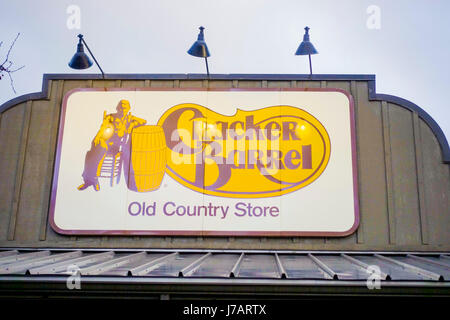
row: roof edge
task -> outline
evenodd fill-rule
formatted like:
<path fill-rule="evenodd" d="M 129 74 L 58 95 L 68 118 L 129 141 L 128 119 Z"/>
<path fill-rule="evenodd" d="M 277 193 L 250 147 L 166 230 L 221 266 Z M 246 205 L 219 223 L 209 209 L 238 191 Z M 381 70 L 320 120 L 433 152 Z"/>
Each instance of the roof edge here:
<path fill-rule="evenodd" d="M 297 80 L 324 81 L 375 81 L 375 75 L 367 74 L 315 74 L 311 75 L 307 74 L 210 74 L 210 78 L 205 74 L 106 74 L 104 79 L 101 74 L 50 74 L 43 74 L 43 82 L 41 91 L 27 94 L 14 98 L 0 105 L 0 114 L 18 104 L 31 100 L 49 99 L 49 81 L 52 80 L 231 80 L 264 80 L 293 81 Z"/>
<path fill-rule="evenodd" d="M 44 79 L 51 80 L 74 80 L 78 79 L 89 80 L 195 80 L 277 80 L 324 80 L 322 81 L 330 80 L 355 80 L 364 81 L 375 80 L 375 75 L 371 74 L 296 74 L 242 74 L 238 73 L 232 74 L 210 74 L 209 77 L 205 74 L 172 74 L 156 73 L 154 74 L 105 74 L 105 78 L 103 79 L 101 74 L 44 74 Z"/>
<path fill-rule="evenodd" d="M 403 107 L 413 112 L 416 112 L 421 119 L 428 125 L 438 140 L 442 153 L 443 163 L 450 164 L 450 149 L 449 144 L 442 130 L 435 120 L 424 110 L 414 103 L 410 101 L 400 97 L 392 95 L 384 94 L 380 94 L 376 92 L 376 84 L 375 80 L 368 80 L 369 96 L 369 100 L 374 101 L 384 101 L 398 105 Z"/>

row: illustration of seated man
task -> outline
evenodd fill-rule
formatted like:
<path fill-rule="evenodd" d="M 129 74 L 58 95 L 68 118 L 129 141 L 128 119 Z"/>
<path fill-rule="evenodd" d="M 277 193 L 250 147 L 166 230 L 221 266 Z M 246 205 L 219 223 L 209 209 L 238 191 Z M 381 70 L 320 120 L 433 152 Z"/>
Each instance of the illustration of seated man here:
<path fill-rule="evenodd" d="M 132 133 L 133 128 L 146 124 L 146 120 L 133 116 L 130 112 L 130 104 L 128 100 L 120 100 L 116 108 L 117 112 L 116 113 L 108 114 L 104 111 L 103 121 L 99 130 L 91 144 L 91 149 L 86 153 L 84 170 L 82 174 L 84 181 L 85 182 L 78 187 L 78 190 L 83 190 L 91 186 L 98 192 L 100 189 L 98 179 L 101 171 L 104 159 L 107 154 L 114 155 L 118 153 L 126 142 L 128 135 Z"/>

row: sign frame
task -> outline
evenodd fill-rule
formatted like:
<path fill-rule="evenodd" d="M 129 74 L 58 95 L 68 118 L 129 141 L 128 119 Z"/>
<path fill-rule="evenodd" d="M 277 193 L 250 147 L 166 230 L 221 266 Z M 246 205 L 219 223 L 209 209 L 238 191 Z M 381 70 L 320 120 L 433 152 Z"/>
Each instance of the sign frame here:
<path fill-rule="evenodd" d="M 219 236 L 283 237 L 344 237 L 353 234 L 359 226 L 360 221 L 359 194 L 358 189 L 359 187 L 358 178 L 356 136 L 356 125 L 354 101 L 352 96 L 348 91 L 338 88 L 203 88 L 195 87 L 173 88 L 161 87 L 115 88 L 102 88 L 76 88 L 69 91 L 65 94 L 61 105 L 57 136 L 57 140 L 50 196 L 49 215 L 49 223 L 52 229 L 59 234 L 72 236 L 79 235 L 101 236 L 105 235 L 110 236 Z M 351 157 L 352 163 L 353 188 L 354 210 L 354 223 L 351 228 L 343 232 L 327 231 L 226 231 L 182 230 L 184 231 L 170 230 L 72 230 L 62 229 L 55 224 L 55 213 L 56 195 L 61 157 L 62 143 L 68 98 L 74 93 L 79 92 L 94 92 L 96 91 L 104 92 L 111 91 L 169 91 L 203 91 L 242 92 L 251 91 L 255 92 L 284 91 L 339 92 L 346 96 L 349 101 Z"/>

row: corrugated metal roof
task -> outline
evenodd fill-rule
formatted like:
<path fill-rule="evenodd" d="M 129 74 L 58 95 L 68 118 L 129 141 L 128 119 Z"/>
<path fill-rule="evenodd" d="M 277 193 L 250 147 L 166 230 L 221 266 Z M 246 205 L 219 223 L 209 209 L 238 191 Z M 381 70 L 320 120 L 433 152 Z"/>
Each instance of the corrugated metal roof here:
<path fill-rule="evenodd" d="M 92 276 L 145 278 L 149 280 L 160 278 L 170 278 L 215 279 L 219 282 L 254 279 L 265 279 L 281 281 L 292 280 L 327 280 L 334 283 L 338 280 L 347 281 L 366 281 L 376 271 L 380 270 L 378 274 L 381 281 L 445 282 L 450 282 L 450 254 L 416 253 L 409 254 L 389 253 L 294 252 L 253 252 L 201 250 L 155 251 L 148 250 L 136 251 L 113 250 L 109 251 L 75 250 L 50 250 L 0 250 L 0 279 L 8 275 L 17 275 L 66 277 L 73 272 L 74 268 L 78 269 L 81 275 L 88 277 Z"/>

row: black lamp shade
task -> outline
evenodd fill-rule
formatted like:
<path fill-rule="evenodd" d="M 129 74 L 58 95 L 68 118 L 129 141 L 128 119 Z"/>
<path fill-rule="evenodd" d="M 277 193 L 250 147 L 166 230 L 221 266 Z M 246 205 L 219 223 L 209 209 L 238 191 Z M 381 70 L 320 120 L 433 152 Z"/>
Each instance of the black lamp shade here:
<path fill-rule="evenodd" d="M 200 57 L 205 57 L 205 58 L 210 56 L 210 53 L 207 46 L 205 41 L 204 40 L 204 35 L 203 31 L 205 28 L 203 27 L 199 27 L 200 31 L 198 37 L 198 38 L 187 52 L 191 55 L 193 56 Z"/>
<path fill-rule="evenodd" d="M 310 55 L 317 54 L 318 52 L 310 41 L 309 36 L 309 27 L 305 27 L 305 33 L 303 39 L 296 52 L 295 55 Z"/>
<path fill-rule="evenodd" d="M 80 42 L 77 47 L 77 51 L 74 55 L 70 61 L 68 65 L 72 68 L 75 69 L 86 69 L 90 67 L 93 63 L 89 57 L 88 57 L 84 51 L 84 49 L 83 45 L 80 40 Z"/>

